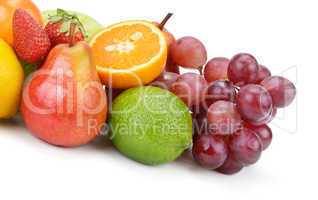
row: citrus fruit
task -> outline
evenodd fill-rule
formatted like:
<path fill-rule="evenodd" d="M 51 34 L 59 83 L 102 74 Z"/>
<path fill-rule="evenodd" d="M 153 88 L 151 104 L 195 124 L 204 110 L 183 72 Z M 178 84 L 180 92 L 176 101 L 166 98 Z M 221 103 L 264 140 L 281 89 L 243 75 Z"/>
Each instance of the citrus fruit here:
<path fill-rule="evenodd" d="M 77 16 L 84 27 L 87 34 L 87 41 L 88 41 L 97 33 L 103 29 L 103 26 L 94 19 L 91 17 L 85 14 L 79 12 L 71 11 L 66 11 L 70 14 L 75 15 Z M 57 14 L 57 10 L 46 10 L 48 11 L 43 11 L 42 14 L 44 20 L 44 24 L 47 24 L 49 19 L 49 16 L 53 16 Z"/>
<path fill-rule="evenodd" d="M 164 69 L 167 57 L 167 43 L 164 35 L 160 29 L 151 22 L 143 21 L 126 21 L 109 26 L 96 35 L 90 42 L 93 52 L 93 58 L 97 67 L 97 70 L 104 84 L 113 88 L 129 88 L 144 85 L 149 83 L 159 76 Z"/>
<path fill-rule="evenodd" d="M 190 147 L 192 143 L 192 118 L 186 105 L 176 96 L 168 91 L 156 87 L 148 86 L 146 87 L 140 87 L 129 89 L 118 96 L 113 103 L 112 108 L 112 112 L 110 118 L 110 125 L 112 132 L 110 137 L 114 145 L 121 153 L 134 160 L 147 165 L 156 165 L 166 163 L 174 160 L 182 154 L 182 152 Z"/>
<path fill-rule="evenodd" d="M 8 43 L 11 45 L 13 44 L 13 40 L 12 23 L 13 16 L 16 9 L 20 8 L 24 9 L 30 13 L 38 22 L 42 24 L 42 18 L 41 14 L 39 10 L 34 3 L 30 0 L 0 0 L 0 28 L 1 26 L 0 33 L 0 38 L 2 38 Z"/>
<path fill-rule="evenodd" d="M 16 113 L 18 109 L 23 82 L 24 77 L 23 70 L 13 50 L 4 40 L 0 39 L 0 97 L 1 101 L 0 108 L 0 119 L 7 119 L 13 117 Z"/>

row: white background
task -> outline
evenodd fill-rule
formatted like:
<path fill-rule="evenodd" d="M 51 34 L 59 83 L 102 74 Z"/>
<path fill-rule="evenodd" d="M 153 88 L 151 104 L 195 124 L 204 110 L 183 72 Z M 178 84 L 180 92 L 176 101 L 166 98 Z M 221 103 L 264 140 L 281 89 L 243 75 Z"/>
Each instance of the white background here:
<path fill-rule="evenodd" d="M 210 57 L 225 56 L 230 57 L 237 52 L 249 52 L 256 55 L 259 61 L 269 67 L 274 74 L 283 74 L 295 82 L 298 90 L 298 100 L 284 111 L 280 111 L 278 119 L 271 125 L 274 133 L 274 140 L 270 149 L 266 151 L 260 161 L 254 166 L 247 168 L 235 176 L 225 176 L 199 168 L 186 155 L 172 163 L 157 167 L 144 166 L 127 159 L 121 155 L 103 138 L 89 145 L 74 149 L 66 149 L 50 146 L 31 136 L 25 128 L 15 120 L 11 122 L 0 122 L 0 200 L 15 199 L 79 199 L 197 199 L 255 199 L 259 200 L 278 199 L 317 199 L 316 185 L 317 175 L 317 134 L 317 80 L 318 64 L 317 60 L 318 50 L 318 7 L 314 1 L 298 0 L 276 1 L 230 1 L 226 0 L 212 1 L 184 1 L 116 0 L 112 1 L 90 0 L 35 0 L 41 9 L 64 8 L 83 12 L 92 16 L 106 25 L 122 20 L 131 19 L 140 19 L 159 20 L 170 10 L 176 14 L 167 27 L 178 37 L 189 35 L 196 36 L 206 44 Z"/>

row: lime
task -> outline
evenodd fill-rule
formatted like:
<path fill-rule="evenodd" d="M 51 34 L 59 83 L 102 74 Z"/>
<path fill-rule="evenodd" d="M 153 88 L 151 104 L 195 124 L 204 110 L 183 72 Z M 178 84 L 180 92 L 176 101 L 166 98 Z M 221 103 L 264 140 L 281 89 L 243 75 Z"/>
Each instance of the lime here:
<path fill-rule="evenodd" d="M 87 37 L 89 41 L 96 33 L 103 29 L 103 26 L 96 21 L 96 20 L 89 16 L 85 14 L 79 12 L 71 11 L 67 11 L 68 13 L 77 15 L 80 21 L 83 25 L 87 33 L 88 37 Z M 56 15 L 57 11 L 58 10 L 48 10 L 42 12 L 42 15 L 44 22 L 45 25 L 48 21 L 49 16 Z"/>
<path fill-rule="evenodd" d="M 147 165 L 156 165 L 166 163 L 174 160 L 179 157 L 182 153 L 192 145 L 192 119 L 189 111 L 186 105 L 176 96 L 168 91 L 155 87 L 147 86 L 149 87 L 140 87 L 127 90 L 117 97 L 113 103 L 110 121 L 110 126 L 112 133 L 110 137 L 114 145 L 121 153 L 134 160 Z"/>

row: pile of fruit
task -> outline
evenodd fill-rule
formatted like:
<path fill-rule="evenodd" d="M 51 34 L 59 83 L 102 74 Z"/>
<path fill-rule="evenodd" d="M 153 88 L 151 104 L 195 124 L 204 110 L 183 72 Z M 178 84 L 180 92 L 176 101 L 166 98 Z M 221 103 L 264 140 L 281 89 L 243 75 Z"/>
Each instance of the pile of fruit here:
<path fill-rule="evenodd" d="M 76 12 L 71 12 L 60 9 L 42 12 L 29 0 L 0 0 L 0 24 L 2 28 L 0 32 L 0 95 L 2 102 L 0 106 L 0 119 L 11 119 L 20 110 L 24 123 L 33 135 L 50 144 L 63 147 L 75 147 L 89 143 L 99 135 L 106 134 L 116 148 L 124 155 L 136 161 L 149 165 L 157 165 L 175 160 L 185 151 L 192 148 L 193 159 L 202 167 L 225 174 L 233 174 L 258 161 L 263 151 L 268 148 L 272 140 L 272 130 L 266 125 L 274 119 L 278 108 L 283 108 L 291 104 L 296 95 L 296 89 L 293 83 L 281 76 L 272 76 L 270 70 L 257 62 L 252 55 L 245 53 L 236 54 L 232 59 L 217 57 L 208 61 L 207 51 L 201 41 L 193 37 L 183 37 L 178 40 L 164 27 L 173 14 L 168 14 L 160 23 L 143 20 L 134 20 L 117 23 L 105 28 L 89 16 Z M 197 73 L 180 73 L 182 68 L 195 69 Z"/>

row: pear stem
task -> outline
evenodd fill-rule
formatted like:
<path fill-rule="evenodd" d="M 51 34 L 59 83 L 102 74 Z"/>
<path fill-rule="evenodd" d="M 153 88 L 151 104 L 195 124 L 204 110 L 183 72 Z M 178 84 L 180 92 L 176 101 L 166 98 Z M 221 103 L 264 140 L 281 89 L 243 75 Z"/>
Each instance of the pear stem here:
<path fill-rule="evenodd" d="M 173 15 L 173 13 L 168 13 L 166 16 L 159 25 L 159 27 L 158 25 L 159 29 L 163 30 L 164 27 L 168 21 Z"/>
<path fill-rule="evenodd" d="M 77 24 L 75 23 L 71 23 L 70 28 L 70 32 L 69 36 L 70 40 L 69 46 L 72 47 L 75 45 L 75 33 Z"/>

